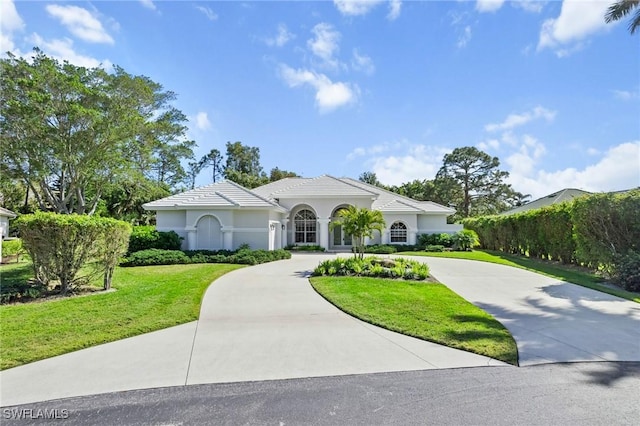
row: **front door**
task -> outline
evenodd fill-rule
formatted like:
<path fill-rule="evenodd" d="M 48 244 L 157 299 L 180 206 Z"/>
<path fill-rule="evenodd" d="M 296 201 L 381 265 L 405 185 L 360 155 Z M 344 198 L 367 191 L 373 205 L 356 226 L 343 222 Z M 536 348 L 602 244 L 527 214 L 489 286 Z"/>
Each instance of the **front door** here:
<path fill-rule="evenodd" d="M 352 246 L 352 239 L 351 235 L 345 233 L 343 230 L 341 225 L 338 225 L 333 228 L 333 246 L 341 247 L 348 246 Z"/>

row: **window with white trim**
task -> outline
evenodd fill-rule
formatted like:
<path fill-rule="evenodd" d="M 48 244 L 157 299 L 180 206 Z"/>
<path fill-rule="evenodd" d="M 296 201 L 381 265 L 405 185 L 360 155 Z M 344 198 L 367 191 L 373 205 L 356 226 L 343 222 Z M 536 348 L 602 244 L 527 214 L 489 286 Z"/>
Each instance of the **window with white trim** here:
<path fill-rule="evenodd" d="M 403 223 L 398 221 L 392 224 L 390 228 L 390 243 L 407 243 L 407 226 Z"/>
<path fill-rule="evenodd" d="M 296 213 L 294 217 L 295 235 L 295 243 L 316 243 L 316 237 L 317 219 L 315 213 L 307 209 L 303 209 Z"/>

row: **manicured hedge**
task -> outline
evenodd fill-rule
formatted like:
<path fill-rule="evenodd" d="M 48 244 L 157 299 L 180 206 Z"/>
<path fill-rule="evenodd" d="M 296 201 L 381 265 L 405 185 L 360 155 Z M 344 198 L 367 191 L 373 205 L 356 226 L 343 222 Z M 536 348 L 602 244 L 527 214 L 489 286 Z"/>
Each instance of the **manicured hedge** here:
<path fill-rule="evenodd" d="M 198 263 L 225 263 L 254 265 L 278 260 L 291 259 L 291 253 L 282 249 L 272 251 L 243 249 L 234 252 L 226 250 L 214 251 L 202 250 L 190 251 L 151 249 L 136 252 L 129 255 L 120 265 L 125 267 L 159 265 L 183 264 Z"/>
<path fill-rule="evenodd" d="M 623 193 L 603 193 L 580 197 L 572 201 L 512 215 L 488 216 L 467 219 L 463 221 L 465 228 L 474 230 L 478 234 L 482 248 L 543 259 L 560 261 L 566 264 L 578 264 L 600 269 L 629 289 L 635 286 L 626 271 L 629 264 L 633 265 L 640 250 L 640 188 Z"/>

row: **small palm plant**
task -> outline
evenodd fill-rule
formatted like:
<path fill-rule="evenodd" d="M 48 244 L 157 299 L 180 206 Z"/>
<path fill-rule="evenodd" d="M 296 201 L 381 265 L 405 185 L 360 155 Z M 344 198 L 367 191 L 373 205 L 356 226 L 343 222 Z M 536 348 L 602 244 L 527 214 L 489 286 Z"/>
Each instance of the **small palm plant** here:
<path fill-rule="evenodd" d="M 330 224 L 331 229 L 338 225 L 342 226 L 346 234 L 351 235 L 356 247 L 355 257 L 364 258 L 364 248 L 365 238 L 373 236 L 374 231 L 382 232 L 385 227 L 385 221 L 380 211 L 373 211 L 366 208 L 359 208 L 354 206 L 350 206 L 338 212 L 338 219 Z"/>

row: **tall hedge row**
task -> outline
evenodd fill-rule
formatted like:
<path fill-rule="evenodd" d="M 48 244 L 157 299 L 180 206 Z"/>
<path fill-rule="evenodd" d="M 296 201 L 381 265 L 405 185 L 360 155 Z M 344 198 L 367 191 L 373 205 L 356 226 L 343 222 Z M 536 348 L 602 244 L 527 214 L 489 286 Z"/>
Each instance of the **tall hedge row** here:
<path fill-rule="evenodd" d="M 465 219 L 464 224 L 465 228 L 475 230 L 480 239 L 481 247 L 488 249 L 570 263 L 581 264 L 601 268 L 613 274 L 622 258 L 633 253 L 640 253 L 640 188 L 623 193 L 602 193 L 578 198 L 570 202 L 554 205 L 513 215 L 489 216 Z"/>

